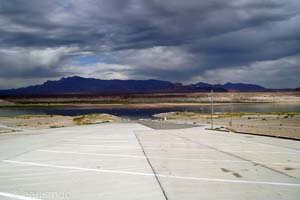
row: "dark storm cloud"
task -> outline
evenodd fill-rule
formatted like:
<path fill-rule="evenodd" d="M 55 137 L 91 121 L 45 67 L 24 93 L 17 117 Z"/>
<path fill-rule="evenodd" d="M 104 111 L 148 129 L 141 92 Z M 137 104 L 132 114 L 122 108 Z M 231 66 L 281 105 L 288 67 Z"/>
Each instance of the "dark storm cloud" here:
<path fill-rule="evenodd" d="M 26 0 L 1 0 L 0 5 L 0 66 L 3 70 L 0 77 L 36 77 L 47 76 L 51 77 L 65 75 L 66 69 L 76 69 L 76 64 L 72 67 L 72 57 L 88 53 L 107 61 L 101 65 L 97 65 L 102 71 L 109 70 L 118 77 L 133 78 L 155 78 L 189 82 L 205 79 L 204 75 L 214 71 L 247 69 L 250 65 L 255 70 L 260 70 L 260 62 L 273 61 L 273 65 L 268 68 L 279 72 L 273 75 L 278 77 L 285 69 L 277 64 L 283 59 L 293 59 L 300 55 L 300 3 L 296 0 L 234 0 L 222 1 L 210 0 L 206 1 L 192 0 L 187 1 L 175 0 L 81 0 Z M 287 86 L 300 84 L 293 73 L 289 76 L 284 73 L 286 78 L 294 82 L 288 82 Z M 109 67 L 106 63 L 126 66 L 126 71 L 121 66 L 119 73 Z M 277 78 L 267 81 L 260 81 L 259 83 L 272 86 Z M 96 69 L 95 64 L 91 63 L 91 69 Z M 227 81 L 231 81 L 232 77 L 227 77 Z M 12 59 L 12 55 L 20 60 Z M 219 75 L 221 81 L 225 79 Z M 240 81 L 244 81 L 241 74 Z M 249 81 L 255 83 L 255 79 Z"/>

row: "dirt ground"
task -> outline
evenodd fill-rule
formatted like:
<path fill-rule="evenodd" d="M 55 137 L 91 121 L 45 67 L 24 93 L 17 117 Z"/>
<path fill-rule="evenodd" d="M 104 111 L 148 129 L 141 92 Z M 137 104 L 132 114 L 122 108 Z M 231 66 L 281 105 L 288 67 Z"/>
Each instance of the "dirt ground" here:
<path fill-rule="evenodd" d="M 105 114 L 89 114 L 91 115 L 86 115 L 74 117 L 69 116 L 51 115 L 24 115 L 13 117 L 0 117 L 0 133 L 4 133 L 13 132 L 29 129 L 39 129 L 56 128 L 73 126 L 78 125 L 85 125 L 99 123 L 105 123 L 115 121 L 120 119 L 116 116 Z"/>
<path fill-rule="evenodd" d="M 287 138 L 300 139 L 300 114 L 248 114 L 239 116 L 232 116 L 228 115 L 222 116 L 215 115 L 213 119 L 213 123 L 218 126 L 221 126 L 225 128 L 234 132 L 250 133 L 253 134 L 274 136 Z M 156 116 L 156 117 L 164 120 L 166 118 L 168 122 L 182 120 L 189 123 L 200 124 L 211 124 L 211 119 L 210 115 L 195 115 L 187 113 L 179 114 L 181 113 L 165 113 Z"/>
<path fill-rule="evenodd" d="M 3 105 L 3 106 L 6 105 L 13 105 L 13 103 L 5 100 L 0 99 L 0 106 Z"/>

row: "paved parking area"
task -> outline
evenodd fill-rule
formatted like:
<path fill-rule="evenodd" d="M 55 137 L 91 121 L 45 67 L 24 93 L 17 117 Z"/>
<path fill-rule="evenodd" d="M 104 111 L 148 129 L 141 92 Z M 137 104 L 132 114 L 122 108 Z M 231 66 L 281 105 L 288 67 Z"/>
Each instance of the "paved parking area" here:
<path fill-rule="evenodd" d="M 289 199 L 299 199 L 300 193 L 300 142 L 296 141 L 271 138 L 224 133 L 206 130 L 202 127 L 167 130 L 155 130 L 136 123 L 114 123 L 106 124 L 43 130 L 12 134 L 0 135 L 0 199 L 19 199 L 23 200 L 56 199 L 92 199 L 172 199 L 176 200 L 189 199 Z"/>

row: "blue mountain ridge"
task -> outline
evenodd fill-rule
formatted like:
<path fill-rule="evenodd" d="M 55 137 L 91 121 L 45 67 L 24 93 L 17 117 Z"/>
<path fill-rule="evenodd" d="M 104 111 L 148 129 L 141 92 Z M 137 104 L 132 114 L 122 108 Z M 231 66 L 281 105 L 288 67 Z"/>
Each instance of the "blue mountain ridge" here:
<path fill-rule="evenodd" d="M 38 85 L 20 88 L 16 89 L 0 90 L 0 96 L 19 95 L 66 95 L 70 94 L 74 95 L 79 94 L 93 95 L 110 94 L 122 94 L 145 93 L 159 93 L 194 92 L 208 92 L 212 89 L 216 92 L 225 92 L 229 91 L 246 92 L 255 92 L 270 91 L 262 86 L 252 84 L 236 83 L 216 84 L 216 85 L 200 82 L 196 84 L 184 85 L 180 83 L 173 83 L 168 81 L 156 80 L 152 79 L 146 80 L 106 80 L 91 78 L 85 78 L 77 76 L 71 76 L 73 77 L 62 78 L 59 80 L 47 81 L 42 84 Z"/>

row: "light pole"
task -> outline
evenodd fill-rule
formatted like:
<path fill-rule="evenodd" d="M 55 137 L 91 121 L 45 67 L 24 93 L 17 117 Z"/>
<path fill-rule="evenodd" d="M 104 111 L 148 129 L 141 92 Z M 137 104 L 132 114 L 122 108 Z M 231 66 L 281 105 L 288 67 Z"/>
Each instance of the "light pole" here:
<path fill-rule="evenodd" d="M 213 89 L 211 89 L 210 98 L 211 96 L 211 129 L 213 129 L 214 128 L 213 123 L 213 119 L 214 109 L 213 94 Z"/>
<path fill-rule="evenodd" d="M 229 123 L 230 127 L 232 127 L 232 123 L 233 119 L 232 120 L 233 116 L 232 117 L 233 113 L 233 97 L 231 97 L 231 101 L 230 110 L 230 122 Z"/>

